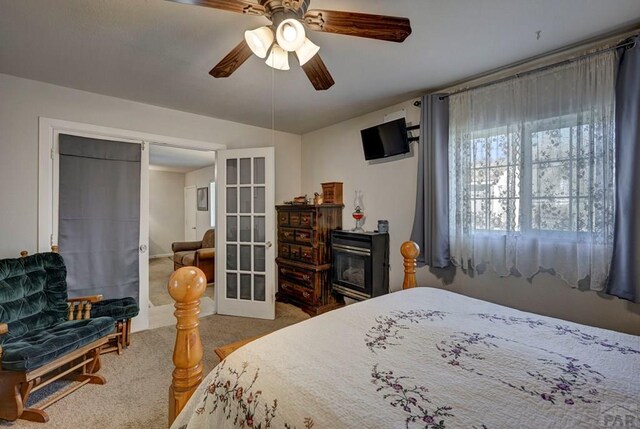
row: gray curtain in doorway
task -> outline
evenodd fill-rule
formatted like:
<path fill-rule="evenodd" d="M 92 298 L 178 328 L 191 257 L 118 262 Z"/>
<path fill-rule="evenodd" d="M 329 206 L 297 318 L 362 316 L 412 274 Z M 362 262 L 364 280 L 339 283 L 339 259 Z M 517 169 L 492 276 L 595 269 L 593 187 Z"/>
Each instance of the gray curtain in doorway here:
<path fill-rule="evenodd" d="M 640 303 L 640 220 L 640 36 L 631 39 L 636 42 L 631 46 L 618 49 L 619 60 L 616 82 L 616 117 L 615 121 L 616 153 L 615 157 L 616 167 L 616 209 L 614 239 L 614 248 L 606 293 Z"/>
<path fill-rule="evenodd" d="M 434 267 L 443 268 L 449 265 L 449 223 L 448 154 L 449 120 L 449 100 L 441 94 L 429 94 L 422 97 L 422 110 L 418 170 L 417 193 L 415 215 L 411 237 L 420 247 L 420 254 L 417 261 L 419 266 L 427 265 Z"/>
<path fill-rule="evenodd" d="M 139 249 L 141 149 L 141 145 L 128 143 L 87 138 L 69 135 L 59 135 L 59 209 L 58 246 L 67 267 L 68 290 L 71 297 L 98 294 L 104 295 L 105 299 L 131 296 L 137 300 L 139 291 Z"/>

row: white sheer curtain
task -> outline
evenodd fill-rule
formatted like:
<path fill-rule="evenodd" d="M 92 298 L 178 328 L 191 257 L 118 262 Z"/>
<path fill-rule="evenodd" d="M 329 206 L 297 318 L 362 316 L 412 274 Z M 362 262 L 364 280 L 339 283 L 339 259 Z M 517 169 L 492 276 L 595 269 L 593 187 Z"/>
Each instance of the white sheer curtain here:
<path fill-rule="evenodd" d="M 467 269 L 487 264 L 504 277 L 514 269 L 526 277 L 531 277 L 542 268 L 552 269 L 570 285 L 577 286 L 579 280 L 589 276 L 591 289 L 601 290 L 608 275 L 612 251 L 614 222 L 614 121 L 615 53 L 611 51 L 520 78 L 451 96 L 450 101 L 449 171 L 450 193 L 450 252 L 453 263 Z"/>

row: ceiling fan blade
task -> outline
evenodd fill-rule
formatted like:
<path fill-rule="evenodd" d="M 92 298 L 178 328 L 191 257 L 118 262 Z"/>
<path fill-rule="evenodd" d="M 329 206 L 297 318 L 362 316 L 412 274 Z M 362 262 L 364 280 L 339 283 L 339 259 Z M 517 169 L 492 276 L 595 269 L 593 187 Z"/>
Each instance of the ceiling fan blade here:
<path fill-rule="evenodd" d="M 321 58 L 317 53 L 313 58 L 303 65 L 302 68 L 316 90 L 320 91 L 322 90 L 326 90 L 333 86 L 335 82 Z"/>
<path fill-rule="evenodd" d="M 259 4 L 243 0 L 169 0 L 177 3 L 201 6 L 224 10 L 227 11 L 239 13 L 255 15 L 265 15 L 265 7 Z"/>
<path fill-rule="evenodd" d="M 402 42 L 410 35 L 412 31 L 409 18 L 407 18 L 338 11 L 324 10 L 310 10 L 305 14 L 304 19 L 309 28 L 313 30 L 338 34 L 376 39 L 395 42 Z"/>
<path fill-rule="evenodd" d="M 209 73 L 212 76 L 216 78 L 224 78 L 228 77 L 232 74 L 252 55 L 252 51 L 244 39 L 243 39 L 241 43 L 238 45 L 213 68 Z"/>

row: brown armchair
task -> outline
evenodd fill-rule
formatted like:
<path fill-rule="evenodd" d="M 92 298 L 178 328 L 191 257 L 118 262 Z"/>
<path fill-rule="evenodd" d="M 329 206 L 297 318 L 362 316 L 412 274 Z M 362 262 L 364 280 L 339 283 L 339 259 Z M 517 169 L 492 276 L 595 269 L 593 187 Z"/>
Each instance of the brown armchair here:
<path fill-rule="evenodd" d="M 174 263 L 174 271 L 185 266 L 195 266 L 199 268 L 205 273 L 208 283 L 214 282 L 215 264 L 215 229 L 210 229 L 204 235 L 202 241 L 180 242 L 176 242 L 172 243 L 172 250 L 174 253 L 173 259 Z"/>

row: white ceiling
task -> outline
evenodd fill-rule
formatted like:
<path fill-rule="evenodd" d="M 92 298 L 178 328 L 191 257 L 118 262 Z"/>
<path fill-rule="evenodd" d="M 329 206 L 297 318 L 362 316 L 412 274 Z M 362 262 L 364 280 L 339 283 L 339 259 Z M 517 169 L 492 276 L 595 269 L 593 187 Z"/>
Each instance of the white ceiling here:
<path fill-rule="evenodd" d="M 310 38 L 322 48 L 320 52 L 337 84 L 326 92 L 315 92 L 297 64 L 288 72 L 274 72 L 256 57 L 252 57 L 229 79 L 213 79 L 207 72 L 242 39 L 244 31 L 266 23 L 266 19 L 159 0 L 0 0 L 0 72 L 103 94 L 264 127 L 271 127 L 272 101 L 275 108 L 275 128 L 301 134 L 405 100 L 424 91 L 503 65 L 558 48 L 640 20 L 640 0 L 312 0 L 310 7 L 405 16 L 411 18 L 413 33 L 404 44 L 398 44 L 330 34 L 311 33 Z M 540 40 L 536 40 L 537 30 L 542 31 Z"/>
<path fill-rule="evenodd" d="M 205 167 L 214 165 L 215 159 L 215 152 L 207 151 L 193 150 L 162 145 L 150 144 L 149 161 L 149 165 L 154 168 L 160 170 L 184 173 L 200 169 Z"/>

